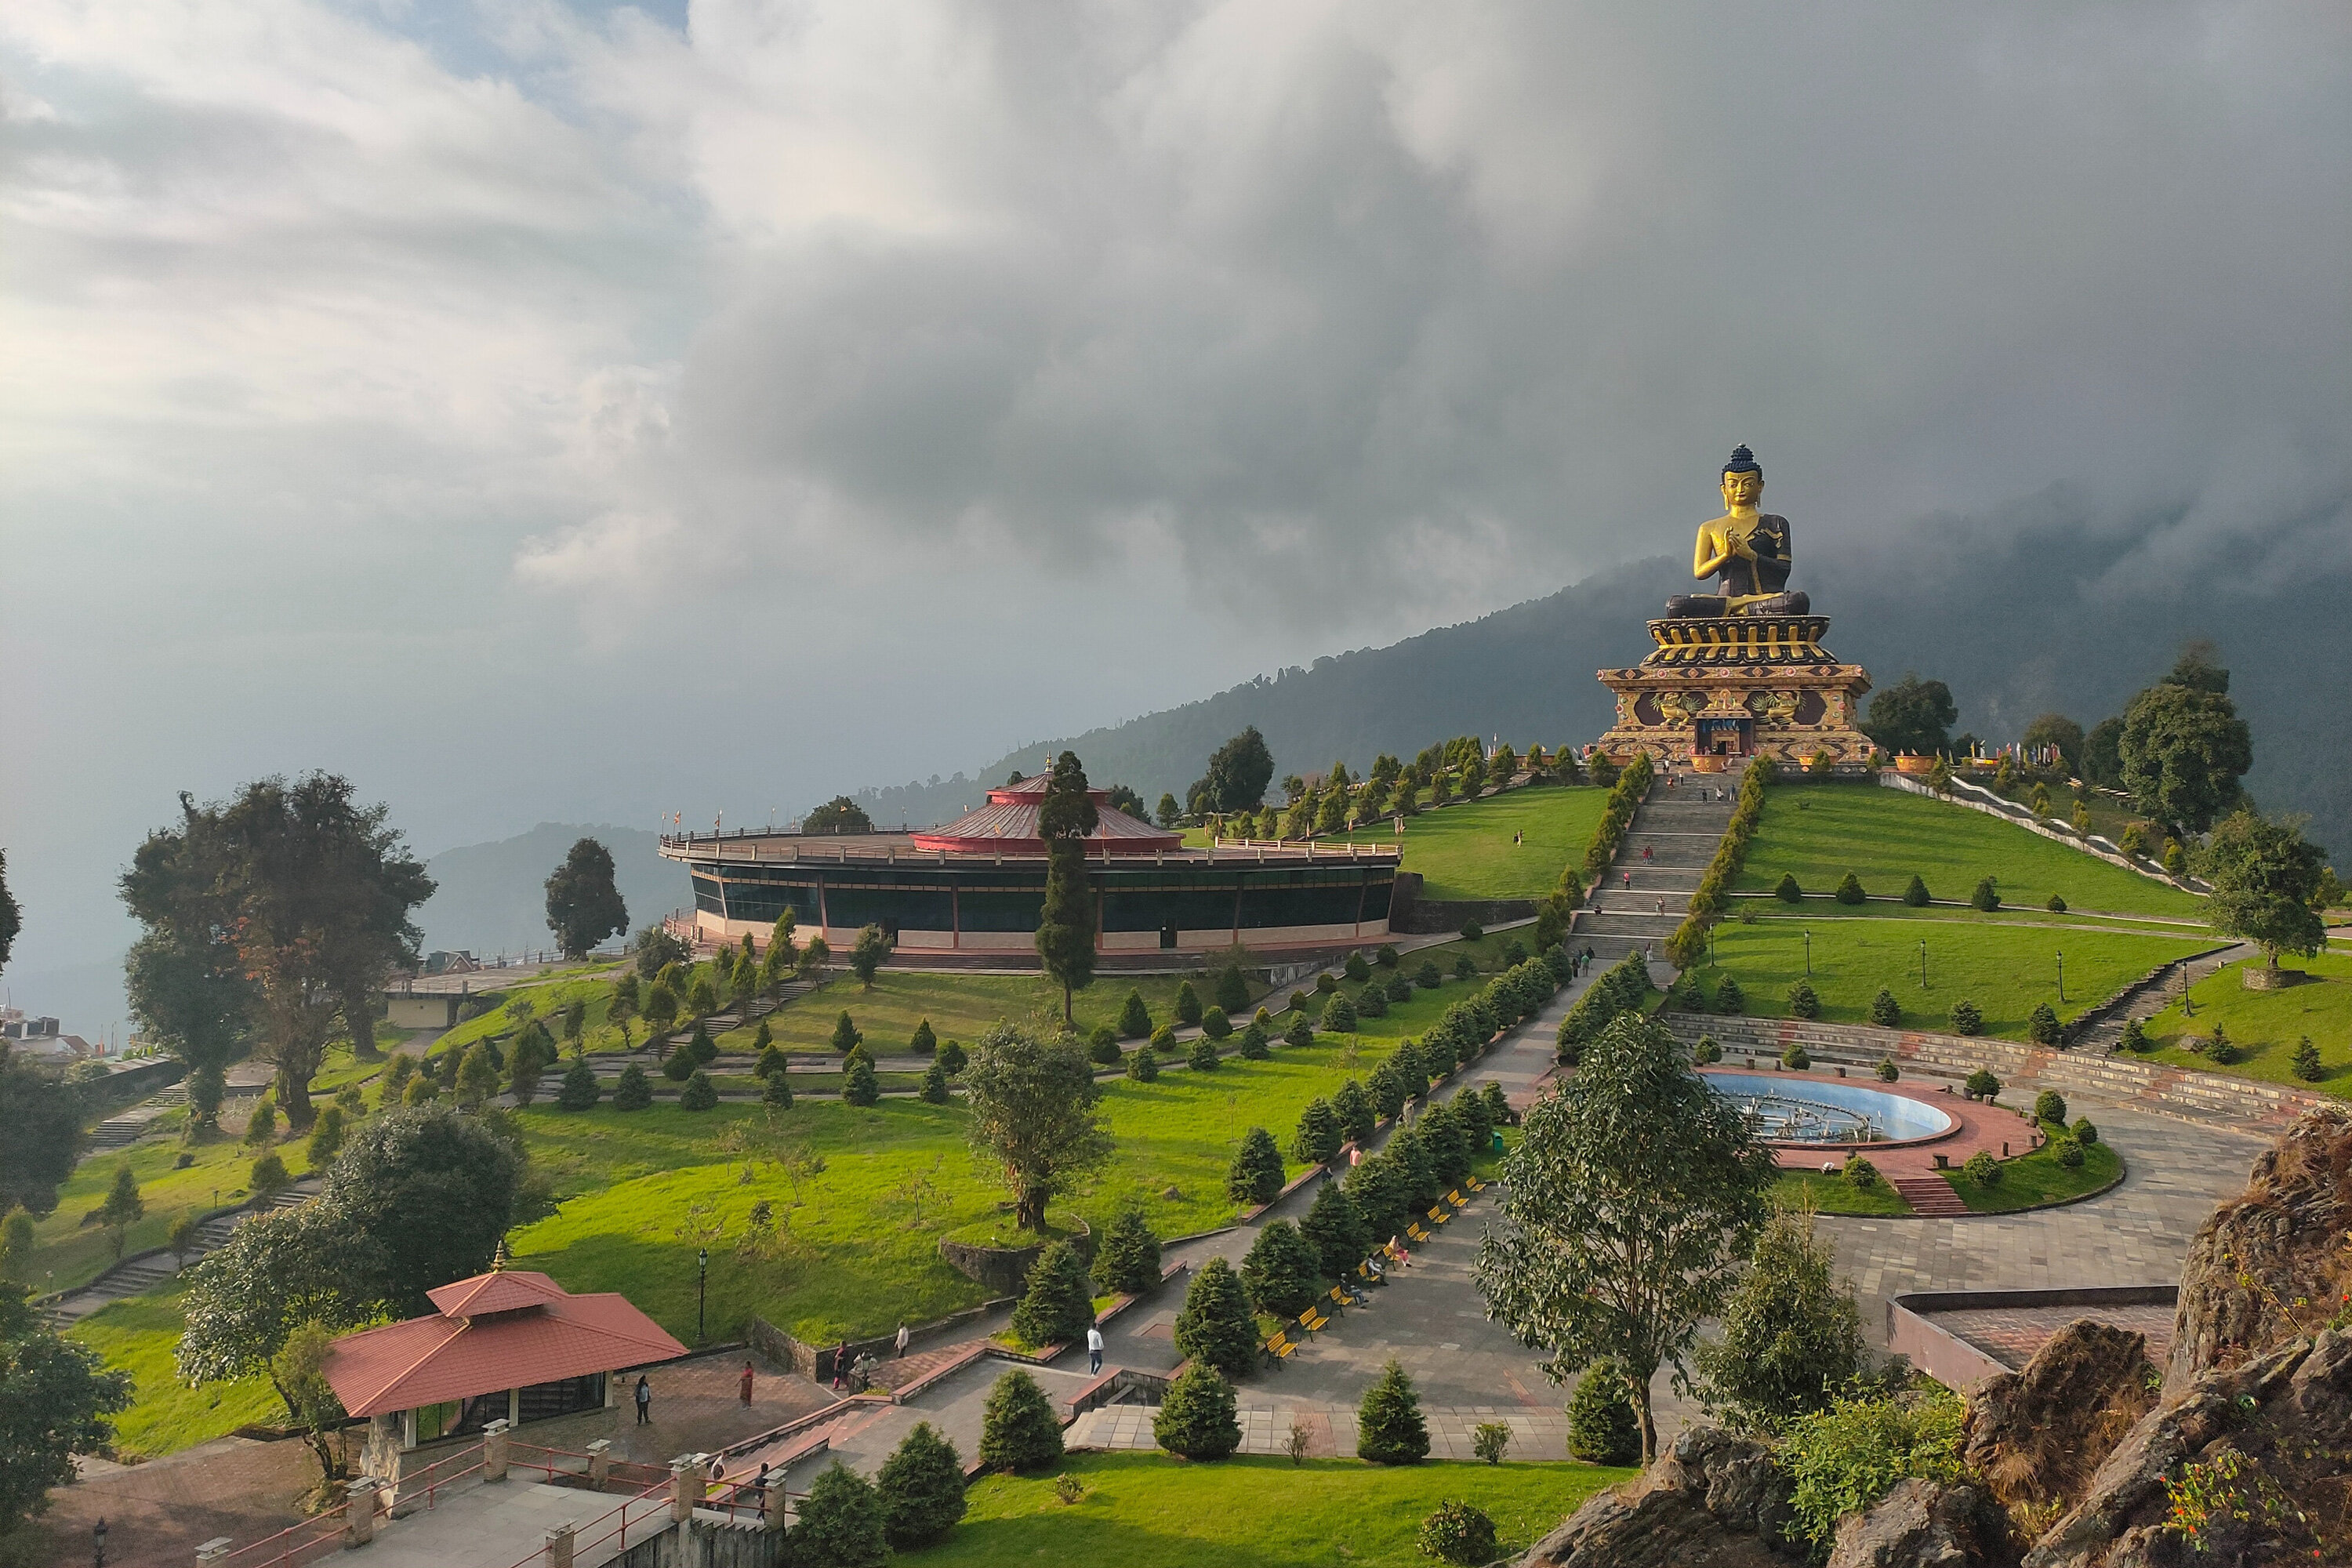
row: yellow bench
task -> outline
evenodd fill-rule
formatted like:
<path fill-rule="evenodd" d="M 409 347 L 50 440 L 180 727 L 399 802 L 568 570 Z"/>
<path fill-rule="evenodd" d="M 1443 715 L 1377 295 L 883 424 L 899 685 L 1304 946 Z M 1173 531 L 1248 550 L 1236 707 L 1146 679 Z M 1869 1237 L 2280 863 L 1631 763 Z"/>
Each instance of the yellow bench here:
<path fill-rule="evenodd" d="M 1432 1234 L 1421 1228 L 1418 1222 L 1409 1222 L 1406 1233 L 1411 1239 L 1416 1242 L 1429 1242 L 1432 1238 Z"/>
<path fill-rule="evenodd" d="M 1466 1207 L 1467 1200 L 1462 1196 L 1457 1190 L 1447 1194 L 1444 1201 L 1458 1210 Z"/>
<path fill-rule="evenodd" d="M 1294 1354 L 1298 1347 L 1297 1342 L 1289 1339 L 1286 1331 L 1278 1331 L 1266 1342 L 1265 1348 L 1278 1362 L 1286 1360 Z"/>
<path fill-rule="evenodd" d="M 1433 1225 L 1442 1226 L 1449 1221 L 1452 1216 L 1442 1202 L 1432 1205 L 1425 1217 Z"/>
<path fill-rule="evenodd" d="M 1318 1331 L 1327 1326 L 1330 1321 L 1328 1316 L 1321 1315 L 1317 1308 L 1310 1306 L 1297 1320 L 1301 1327 L 1311 1333 Z"/>
<path fill-rule="evenodd" d="M 1487 1184 L 1473 1177 L 1465 1179 L 1465 1184 L 1475 1193 L 1479 1193 L 1485 1191 Z"/>

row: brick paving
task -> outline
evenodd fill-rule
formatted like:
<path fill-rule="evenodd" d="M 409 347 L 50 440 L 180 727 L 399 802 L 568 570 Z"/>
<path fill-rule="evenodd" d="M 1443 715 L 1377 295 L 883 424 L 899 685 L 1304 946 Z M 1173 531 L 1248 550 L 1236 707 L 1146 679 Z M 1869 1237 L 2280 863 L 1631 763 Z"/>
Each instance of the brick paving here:
<path fill-rule="evenodd" d="M 1977 1347 L 2012 1370 L 2021 1370 L 2047 1342 L 2072 1322 L 2086 1317 L 2147 1336 L 2148 1357 L 2160 1367 L 2168 1358 L 2173 1336 L 2176 1309 L 2169 1305 L 2103 1305 L 2095 1307 L 2070 1306 L 1957 1309 L 1935 1312 L 1927 1321 Z"/>
<path fill-rule="evenodd" d="M 197 1545 L 224 1535 L 242 1543 L 269 1535 L 301 1521 L 297 1499 L 317 1481 L 317 1464 L 309 1448 L 299 1441 L 260 1442 L 228 1436 L 131 1468 L 85 1460 L 81 1479 L 49 1492 L 51 1507 L 35 1524 L 47 1548 L 36 1561 L 70 1563 L 89 1561 L 92 1526 L 101 1518 L 108 1523 L 107 1561 L 121 1568 L 164 1564 L 177 1568 L 193 1562 Z"/>

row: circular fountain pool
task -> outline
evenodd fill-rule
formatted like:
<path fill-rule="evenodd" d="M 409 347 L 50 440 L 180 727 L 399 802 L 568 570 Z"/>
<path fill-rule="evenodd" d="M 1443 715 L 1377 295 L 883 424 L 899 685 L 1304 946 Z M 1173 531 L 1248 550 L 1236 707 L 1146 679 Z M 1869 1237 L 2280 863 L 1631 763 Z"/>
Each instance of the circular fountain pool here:
<path fill-rule="evenodd" d="M 1710 1089 L 1743 1110 L 1759 1137 L 1769 1142 L 1816 1145 L 1919 1142 L 1942 1136 L 1955 1127 L 1954 1118 L 1929 1103 L 1840 1080 L 1823 1080 L 1802 1076 L 1735 1071 L 1708 1071 L 1703 1075 Z"/>

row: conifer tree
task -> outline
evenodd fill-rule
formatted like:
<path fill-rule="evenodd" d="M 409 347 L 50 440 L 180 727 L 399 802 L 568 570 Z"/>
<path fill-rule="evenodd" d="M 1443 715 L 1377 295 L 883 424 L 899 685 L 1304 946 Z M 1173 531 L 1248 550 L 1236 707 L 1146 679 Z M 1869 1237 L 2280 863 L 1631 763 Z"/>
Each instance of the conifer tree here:
<path fill-rule="evenodd" d="M 1120 1210 L 1110 1222 L 1090 1272 L 1096 1287 L 1108 1293 L 1142 1295 L 1156 1288 L 1160 1281 L 1161 1250 L 1159 1240 L 1150 1228 L 1140 1209 L 1131 1205 Z"/>
<path fill-rule="evenodd" d="M 985 1404 L 979 1458 L 984 1468 L 1015 1473 L 1041 1469 L 1055 1464 L 1063 1455 L 1063 1433 L 1052 1405 L 1031 1373 L 1016 1369 L 1002 1375 L 992 1388 Z"/>
<path fill-rule="evenodd" d="M 1153 1423 L 1155 1439 L 1162 1449 L 1190 1460 L 1218 1460 L 1229 1456 L 1240 1446 L 1241 1433 L 1236 1414 L 1236 1398 L 1232 1384 L 1213 1365 L 1197 1360 L 1170 1383 Z"/>
<path fill-rule="evenodd" d="M 1391 1358 L 1366 1394 L 1358 1412 L 1359 1441 L 1357 1457 L 1370 1462 L 1389 1465 L 1416 1463 L 1426 1458 L 1430 1447 L 1427 1427 L 1413 1384 L 1398 1362 Z"/>
<path fill-rule="evenodd" d="M 1031 1347 L 1074 1343 L 1082 1339 L 1094 1319 L 1086 1269 L 1075 1248 L 1066 1241 L 1049 1242 L 1032 1268 L 1022 1299 L 1012 1316 L 1012 1331 Z"/>
<path fill-rule="evenodd" d="M 837 1458 L 812 1481 L 809 1492 L 800 1500 L 791 1542 L 793 1558 L 802 1563 L 824 1563 L 830 1568 L 882 1568 L 889 1555 L 884 1531 L 884 1504 L 875 1486 L 845 1467 Z"/>
<path fill-rule="evenodd" d="M 567 1111 L 583 1111 L 593 1108 L 601 1097 L 601 1085 L 593 1070 L 583 1058 L 575 1058 L 564 1077 L 557 1099 L 558 1107 Z"/>
<path fill-rule="evenodd" d="M 1118 1027 L 1120 1037 L 1130 1039 L 1148 1038 L 1153 1034 L 1153 1024 L 1147 1005 L 1139 990 L 1131 990 L 1122 1007 Z"/>
<path fill-rule="evenodd" d="M 884 1536 L 891 1546 L 905 1552 L 940 1542 L 964 1516 L 967 1508 L 963 1467 L 953 1443 L 935 1430 L 929 1422 L 918 1422 L 877 1472 L 875 1482 L 880 1497 Z"/>
<path fill-rule="evenodd" d="M 652 1104 L 652 1094 L 647 1077 L 640 1064 L 632 1061 L 625 1067 L 616 1085 L 614 1101 L 614 1109 L 623 1111 L 633 1111 L 646 1109 Z"/>
<path fill-rule="evenodd" d="M 1369 1252 L 1373 1239 L 1361 1211 L 1341 1183 L 1324 1181 L 1307 1215 L 1299 1224 L 1300 1232 L 1316 1249 L 1322 1278 L 1342 1278 L 1353 1272 Z"/>
<path fill-rule="evenodd" d="M 1046 842 L 1048 857 L 1045 896 L 1034 940 L 1045 973 L 1064 989 L 1064 1023 L 1074 1022 L 1074 993 L 1092 980 L 1096 941 L 1095 904 L 1087 878 L 1085 838 L 1097 827 L 1098 815 L 1077 756 L 1066 750 L 1056 759 L 1038 810 L 1038 832 Z"/>
<path fill-rule="evenodd" d="M 1321 1292 L 1321 1260 L 1318 1249 L 1290 1221 L 1277 1220 L 1264 1226 L 1239 1268 L 1244 1294 L 1255 1310 L 1285 1319 L 1298 1315 Z"/>
<path fill-rule="evenodd" d="M 1174 1000 L 1173 1008 L 1176 1020 L 1181 1026 L 1196 1026 L 1202 1022 L 1202 1005 L 1190 980 L 1181 981 Z"/>
<path fill-rule="evenodd" d="M 1232 1379 L 1245 1377 L 1255 1369 L 1261 1341 L 1240 1280 L 1226 1259 L 1213 1256 L 1195 1274 L 1173 1327 L 1173 1340 L 1178 1354 L 1216 1368 Z"/>
<path fill-rule="evenodd" d="M 1229 1171 L 1227 1193 L 1234 1201 L 1252 1207 L 1272 1202 L 1280 1193 L 1285 1179 L 1282 1156 L 1271 1135 L 1263 1127 L 1251 1127 L 1243 1137 Z"/>

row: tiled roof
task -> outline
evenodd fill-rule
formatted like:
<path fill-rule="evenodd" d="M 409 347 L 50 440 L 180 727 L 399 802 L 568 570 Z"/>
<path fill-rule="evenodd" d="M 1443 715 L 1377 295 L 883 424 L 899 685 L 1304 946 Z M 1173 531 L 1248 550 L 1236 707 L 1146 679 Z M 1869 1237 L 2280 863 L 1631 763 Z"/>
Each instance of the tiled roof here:
<path fill-rule="evenodd" d="M 991 790 L 989 802 L 950 825 L 916 832 L 910 837 L 916 847 L 928 850 L 1043 854 L 1045 847 L 1036 826 L 1046 777 L 1042 776 Z M 1181 847 L 1182 835 L 1160 828 L 1106 804 L 1108 791 L 1090 791 L 1097 807 L 1097 827 L 1086 839 L 1090 854 L 1148 854 Z"/>
<path fill-rule="evenodd" d="M 520 1271 L 485 1274 L 430 1291 L 438 1313 L 360 1331 L 334 1341 L 322 1371 L 347 1411 L 363 1416 L 632 1366 L 683 1354 L 686 1348 L 618 1293 L 570 1295 L 543 1274 Z"/>

